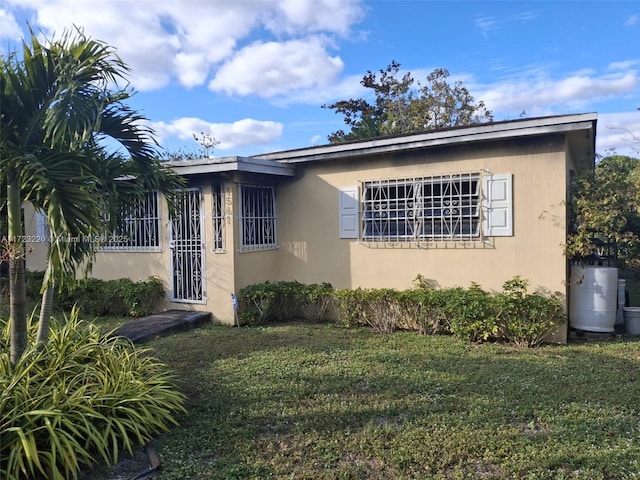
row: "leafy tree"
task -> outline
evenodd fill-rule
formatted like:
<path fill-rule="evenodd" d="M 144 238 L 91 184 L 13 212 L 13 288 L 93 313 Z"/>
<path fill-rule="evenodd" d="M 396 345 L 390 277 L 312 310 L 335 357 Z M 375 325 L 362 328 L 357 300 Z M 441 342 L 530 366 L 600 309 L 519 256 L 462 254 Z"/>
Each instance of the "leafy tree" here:
<path fill-rule="evenodd" d="M 626 156 L 613 155 L 604 158 L 596 164 L 595 170 L 574 180 L 570 200 L 570 221 L 571 229 L 568 236 L 567 255 L 571 258 L 589 259 L 598 254 L 595 238 L 607 243 L 616 243 L 621 266 L 628 266 L 640 257 L 640 213 L 638 207 L 640 203 L 640 160 Z"/>
<path fill-rule="evenodd" d="M 350 132 L 339 130 L 329 135 L 328 140 L 333 143 L 385 135 L 395 135 L 411 133 L 441 128 L 493 121 L 492 113 L 487 110 L 483 101 L 476 103 L 462 82 L 457 81 L 452 85 L 448 82 L 449 72 L 442 68 L 433 70 L 426 78 L 425 85 L 413 78 L 410 72 L 399 77 L 400 63 L 393 61 L 390 65 L 376 73 L 368 71 L 360 82 L 366 89 L 372 89 L 375 99 L 373 104 L 362 98 L 343 100 L 323 107 L 344 115 L 344 123 L 350 127 Z"/>
<path fill-rule="evenodd" d="M 159 162 L 153 132 L 143 125 L 144 118 L 125 104 L 133 92 L 117 88 L 117 81 L 126 79 L 128 68 L 107 44 L 86 38 L 80 31 L 64 33 L 60 39 L 42 44 L 32 32 L 30 42 L 23 41 L 21 58 L 16 51 L 0 59 L 0 177 L 7 191 L 8 241 L 5 250 L 9 263 L 11 342 L 11 360 L 14 364 L 27 346 L 24 271 L 24 244 L 20 213 L 22 201 L 31 201 L 38 211 L 46 214 L 51 232 L 47 269 L 44 280 L 39 341 L 47 340 L 53 286 L 72 286 L 79 268 L 86 273 L 91 267 L 91 261 L 99 245 L 90 241 L 67 241 L 94 237 L 106 229 L 105 213 L 110 213 L 112 221 L 117 221 L 122 203 L 137 201 L 148 190 L 159 190 L 166 193 L 170 201 L 182 182 Z M 106 148 L 104 138 L 112 139 L 119 146 L 115 150 Z"/>
<path fill-rule="evenodd" d="M 200 134 L 193 133 L 192 136 L 194 140 L 200 147 L 196 149 L 179 148 L 174 150 L 164 150 L 161 154 L 162 160 L 169 161 L 183 161 L 194 160 L 211 157 L 215 148 L 220 142 L 220 141 L 210 134 L 206 134 L 203 132 L 198 133 Z"/>

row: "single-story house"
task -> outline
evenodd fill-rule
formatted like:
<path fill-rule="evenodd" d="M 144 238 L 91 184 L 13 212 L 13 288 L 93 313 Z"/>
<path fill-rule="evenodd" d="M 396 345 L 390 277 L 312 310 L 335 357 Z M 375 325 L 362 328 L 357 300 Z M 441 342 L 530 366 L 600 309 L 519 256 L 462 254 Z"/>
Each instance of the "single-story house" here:
<path fill-rule="evenodd" d="M 568 295 L 568 261 L 564 254 L 568 225 L 568 188 L 572 177 L 582 170 L 594 168 L 597 114 L 588 113 L 513 120 L 276 152 L 248 157 L 205 158 L 169 164 L 188 181 L 179 214 L 170 219 L 164 200 L 152 192 L 98 254 L 92 276 L 107 279 L 126 277 L 139 281 L 155 275 L 166 281 L 166 307 L 210 311 L 215 319 L 228 324 L 235 322 L 231 295 L 246 285 L 265 281 L 294 280 L 304 283 L 330 282 L 336 288 L 377 287 L 410 288 L 419 274 L 443 287 L 479 284 L 486 290 L 500 290 L 503 283 L 517 275 L 529 280 L 531 288 Z M 37 235 L 44 228 L 41 218 L 26 209 L 27 235 Z M 42 269 L 44 245 L 33 244 L 34 254 L 27 257 L 27 269 Z M 557 341 L 566 341 L 566 328 L 557 334 Z"/>

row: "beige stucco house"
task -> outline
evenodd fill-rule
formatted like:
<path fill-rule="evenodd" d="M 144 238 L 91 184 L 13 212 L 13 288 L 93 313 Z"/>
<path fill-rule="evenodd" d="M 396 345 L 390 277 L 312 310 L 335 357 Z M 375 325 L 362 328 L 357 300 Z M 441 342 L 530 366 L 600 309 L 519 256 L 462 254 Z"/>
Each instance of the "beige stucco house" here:
<path fill-rule="evenodd" d="M 377 287 L 409 288 L 418 274 L 443 286 L 468 286 L 474 281 L 487 290 L 499 290 L 505 281 L 519 275 L 529 280 L 534 289 L 567 293 L 568 265 L 563 249 L 567 233 L 567 197 L 570 178 L 581 170 L 594 168 L 596 113 L 524 119 L 270 153 L 251 157 L 209 158 L 170 164 L 188 183 L 180 214 L 170 219 L 163 199 L 151 193 L 125 226 L 111 238 L 97 258 L 92 276 L 108 279 L 128 277 L 138 281 L 156 275 L 167 283 L 166 307 L 210 311 L 217 320 L 231 324 L 235 318 L 230 295 L 246 285 L 267 280 L 296 280 L 303 283 L 329 282 L 336 288 Z M 28 268 L 35 269 L 43 258 L 44 245 L 33 244 L 35 254 L 28 256 Z M 42 228 L 36 214 L 26 212 L 27 229 L 36 235 Z M 559 333 L 558 340 L 566 340 L 566 331 Z"/>

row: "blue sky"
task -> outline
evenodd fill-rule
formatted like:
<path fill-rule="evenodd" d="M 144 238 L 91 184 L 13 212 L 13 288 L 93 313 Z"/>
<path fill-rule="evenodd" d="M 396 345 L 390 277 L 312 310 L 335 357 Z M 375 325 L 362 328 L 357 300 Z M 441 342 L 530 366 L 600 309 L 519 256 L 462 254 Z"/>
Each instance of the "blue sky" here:
<path fill-rule="evenodd" d="M 131 68 L 130 83 L 137 92 L 130 104 L 148 117 L 161 145 L 169 150 L 198 148 L 191 134 L 205 132 L 221 141 L 214 151 L 217 156 L 254 154 L 327 143 L 327 135 L 343 126 L 342 117 L 320 107 L 324 104 L 368 95 L 359 82 L 367 70 L 379 71 L 395 59 L 419 81 L 435 68 L 447 68 L 451 81 L 461 80 L 476 100 L 484 100 L 496 120 L 547 115 L 598 112 L 598 153 L 607 155 L 614 147 L 617 153 L 640 156 L 640 1 L 486 1 L 366 0 L 0 0 L 0 52 L 17 49 L 27 23 L 49 36 L 77 24 L 87 35 L 111 44 Z"/>

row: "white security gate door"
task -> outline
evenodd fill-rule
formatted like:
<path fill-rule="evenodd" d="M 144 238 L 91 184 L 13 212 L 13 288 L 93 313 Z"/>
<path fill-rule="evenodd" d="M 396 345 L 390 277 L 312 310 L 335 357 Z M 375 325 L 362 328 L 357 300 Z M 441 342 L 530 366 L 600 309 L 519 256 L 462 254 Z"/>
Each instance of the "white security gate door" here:
<path fill-rule="evenodd" d="M 205 276 L 204 267 L 204 252 L 205 252 L 202 217 L 201 213 L 202 191 L 198 189 L 187 189 L 180 197 L 178 201 L 175 215 L 171 217 L 170 239 L 171 259 L 171 281 L 172 289 L 171 296 L 173 301 L 196 303 L 204 303 L 206 294 L 204 287 Z"/>

